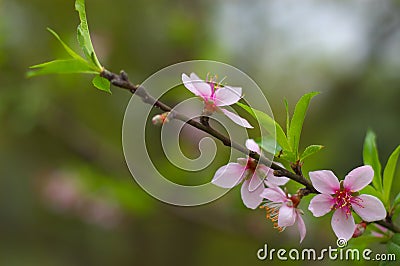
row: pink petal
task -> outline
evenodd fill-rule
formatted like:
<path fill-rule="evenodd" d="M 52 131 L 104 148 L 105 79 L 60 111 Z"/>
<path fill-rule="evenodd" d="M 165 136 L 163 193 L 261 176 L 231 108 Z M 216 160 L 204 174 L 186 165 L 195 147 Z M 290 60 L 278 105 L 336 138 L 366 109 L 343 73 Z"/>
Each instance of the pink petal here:
<path fill-rule="evenodd" d="M 231 188 L 237 185 L 242 179 L 242 177 L 245 171 L 244 167 L 237 163 L 230 163 L 226 165 L 219 168 L 215 174 L 213 178 L 212 183 L 220 187 L 227 188 Z"/>
<path fill-rule="evenodd" d="M 377 198 L 371 195 L 363 194 L 361 195 L 356 197 L 355 201 L 351 204 L 354 210 L 363 220 L 367 222 L 371 222 L 381 220 L 385 218 L 387 213 L 385 208 L 382 202 Z"/>
<path fill-rule="evenodd" d="M 211 86 L 207 83 L 200 79 L 196 74 L 192 73 L 191 72 L 190 79 L 186 74 L 182 74 L 182 81 L 185 87 L 197 96 L 201 96 L 202 97 L 206 100 L 211 97 L 212 91 Z"/>
<path fill-rule="evenodd" d="M 341 239 L 349 240 L 352 236 L 356 227 L 355 224 L 353 216 L 350 214 L 346 214 L 346 212 L 342 209 L 337 209 L 334 213 L 332 217 L 331 224 L 333 230 L 338 238 L 343 238 Z"/>
<path fill-rule="evenodd" d="M 313 185 L 317 191 L 318 191 L 323 194 L 334 194 L 336 190 L 338 190 L 340 187 L 339 181 L 332 171 L 326 170 L 322 170 L 318 171 L 310 172 L 309 175 Z"/>
<path fill-rule="evenodd" d="M 182 81 L 185 87 L 189 90 L 194 94 L 197 96 L 201 96 L 201 95 L 194 86 L 193 87 L 192 81 L 184 72 L 182 75 Z"/>
<path fill-rule="evenodd" d="M 283 227 L 287 226 L 291 226 L 295 223 L 296 217 L 296 215 L 295 208 L 287 206 L 285 202 L 279 210 L 278 219 L 278 226 Z"/>
<path fill-rule="evenodd" d="M 235 123 L 243 127 L 249 128 L 253 128 L 246 119 L 242 118 L 239 116 L 229 111 L 224 109 L 220 109 L 225 115 Z"/>
<path fill-rule="evenodd" d="M 343 183 L 344 187 L 345 188 L 354 191 L 359 191 L 365 187 L 370 183 L 371 183 L 374 175 L 374 171 L 372 167 L 368 165 L 366 165 L 354 169 L 350 172 L 348 174 L 345 178 Z"/>
<path fill-rule="evenodd" d="M 258 176 L 256 172 L 254 172 L 250 180 L 249 186 L 248 188 L 250 192 L 251 192 L 258 188 L 263 182 L 263 178 L 259 176 Z"/>
<path fill-rule="evenodd" d="M 321 194 L 314 196 L 310 202 L 308 209 L 312 212 L 315 217 L 320 217 L 330 212 L 334 204 L 334 199 L 330 195 L 324 194 Z"/>
<path fill-rule="evenodd" d="M 266 176 L 265 182 L 268 187 L 278 186 L 282 186 L 286 184 L 289 180 L 289 178 L 285 177 L 278 177 L 273 175 L 274 170 L 273 169 L 261 164 L 257 167 L 256 171 L 259 172 L 260 175 L 265 176 Z"/>
<path fill-rule="evenodd" d="M 249 188 L 249 180 L 245 180 L 241 188 L 241 194 L 243 202 L 245 206 L 252 209 L 256 209 L 261 203 L 262 201 L 262 197 L 260 197 L 260 194 L 263 192 L 264 188 L 263 186 L 259 186 L 256 190 L 252 191 L 249 191 L 248 186 Z"/>
<path fill-rule="evenodd" d="M 260 153 L 260 149 L 258 144 L 252 139 L 247 139 L 245 143 L 245 146 L 251 151 L 253 151 L 257 153 Z"/>
<path fill-rule="evenodd" d="M 260 196 L 263 198 L 267 199 L 274 202 L 285 202 L 287 201 L 287 197 L 283 190 L 281 188 L 277 187 L 273 187 L 271 188 L 265 188 L 261 194 Z"/>
<path fill-rule="evenodd" d="M 243 90 L 239 87 L 233 87 L 225 86 L 225 87 L 217 89 L 215 93 L 215 104 L 218 106 L 226 106 L 231 105 L 239 101 L 241 97 L 242 91 Z"/>
<path fill-rule="evenodd" d="M 300 234 L 300 243 L 304 240 L 306 233 L 306 227 L 303 219 L 301 215 L 297 210 L 296 212 L 298 229 Z"/>

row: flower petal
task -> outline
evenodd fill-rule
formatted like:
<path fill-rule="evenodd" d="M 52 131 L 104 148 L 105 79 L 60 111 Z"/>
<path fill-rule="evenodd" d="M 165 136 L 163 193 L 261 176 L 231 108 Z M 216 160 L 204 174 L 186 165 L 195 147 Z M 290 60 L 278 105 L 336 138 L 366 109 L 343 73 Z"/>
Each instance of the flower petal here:
<path fill-rule="evenodd" d="M 288 206 L 284 203 L 279 210 L 278 219 L 278 226 L 283 227 L 287 226 L 291 226 L 295 223 L 296 217 L 296 215 L 295 208 L 291 207 Z"/>
<path fill-rule="evenodd" d="M 324 194 L 321 194 L 314 196 L 310 202 L 308 209 L 312 212 L 315 217 L 320 217 L 330 212 L 334 204 L 334 199 L 330 195 Z"/>
<path fill-rule="evenodd" d="M 343 183 L 344 187 L 345 188 L 354 191 L 359 191 L 365 187 L 370 183 L 371 183 L 374 175 L 374 171 L 372 167 L 368 165 L 358 167 L 354 169 L 350 172 L 348 174 L 345 178 Z"/>
<path fill-rule="evenodd" d="M 182 75 L 182 81 L 185 87 L 189 90 L 194 94 L 197 96 L 201 96 L 201 95 L 194 86 L 193 87 L 192 81 L 184 72 Z"/>
<path fill-rule="evenodd" d="M 251 192 L 258 188 L 263 182 L 263 178 L 256 173 L 258 172 L 254 172 L 250 180 L 248 189 L 249 189 L 250 193 Z"/>
<path fill-rule="evenodd" d="M 249 188 L 249 180 L 245 180 L 241 188 L 241 194 L 243 202 L 245 206 L 251 209 L 255 209 L 260 205 L 262 201 L 262 197 L 260 197 L 260 194 L 263 192 L 264 188 L 263 186 L 259 186 L 256 190 L 252 191 L 249 191 L 248 186 Z"/>
<path fill-rule="evenodd" d="M 385 218 L 386 216 L 386 210 L 382 202 L 377 198 L 371 195 L 363 194 L 356 197 L 355 202 L 352 202 L 352 207 L 357 214 L 365 221 L 367 222 L 371 222 L 381 220 Z"/>
<path fill-rule="evenodd" d="M 227 188 L 231 188 L 237 185 L 241 181 L 243 176 L 245 172 L 245 167 L 244 167 L 237 163 L 230 163 L 226 165 L 219 168 L 216 172 L 213 178 L 212 183 L 220 187 Z"/>
<path fill-rule="evenodd" d="M 238 87 L 234 87 L 226 86 L 225 87 L 217 89 L 215 92 L 215 104 L 218 106 L 226 106 L 231 105 L 239 101 L 241 97 L 242 93 L 242 88 Z"/>
<path fill-rule="evenodd" d="M 249 128 L 253 128 L 246 119 L 242 118 L 236 114 L 233 113 L 225 109 L 220 109 L 225 115 L 235 123 L 243 127 Z"/>
<path fill-rule="evenodd" d="M 323 194 L 334 194 L 336 190 L 340 189 L 340 185 L 338 180 L 337 178 L 332 171 L 326 170 L 322 170 L 318 171 L 310 172 L 309 175 L 313 185 L 317 191 L 318 191 Z"/>
<path fill-rule="evenodd" d="M 260 149 L 258 144 L 252 139 L 247 139 L 245 143 L 245 145 L 250 151 L 254 151 L 255 152 L 260 153 Z"/>
<path fill-rule="evenodd" d="M 296 211 L 296 217 L 298 228 L 300 235 L 300 243 L 304 240 L 306 233 L 306 227 L 303 219 L 300 213 L 298 212 L 300 211 Z"/>
<path fill-rule="evenodd" d="M 285 185 L 289 180 L 289 178 L 285 177 L 281 176 L 283 177 L 274 176 L 273 172 L 275 171 L 271 168 L 261 164 L 260 163 L 257 167 L 256 171 L 259 172 L 259 175 L 264 176 L 266 176 L 265 183 L 268 187 L 281 186 Z"/>
<path fill-rule="evenodd" d="M 273 187 L 271 188 L 265 188 L 261 194 L 260 196 L 263 198 L 267 199 L 274 202 L 285 202 L 287 201 L 287 197 L 283 190 L 281 188 L 277 187 Z"/>
<path fill-rule="evenodd" d="M 346 241 L 350 239 L 352 236 L 356 227 L 355 224 L 352 214 L 346 214 L 345 210 L 343 209 L 337 209 L 334 213 L 332 217 L 331 224 L 333 230 L 336 236 L 339 238 L 345 239 Z"/>
<path fill-rule="evenodd" d="M 211 86 L 207 83 L 199 78 L 196 74 L 192 73 L 191 73 L 189 78 L 184 72 L 182 75 L 182 81 L 185 87 L 197 96 L 199 96 L 206 100 L 210 97 L 212 93 Z"/>

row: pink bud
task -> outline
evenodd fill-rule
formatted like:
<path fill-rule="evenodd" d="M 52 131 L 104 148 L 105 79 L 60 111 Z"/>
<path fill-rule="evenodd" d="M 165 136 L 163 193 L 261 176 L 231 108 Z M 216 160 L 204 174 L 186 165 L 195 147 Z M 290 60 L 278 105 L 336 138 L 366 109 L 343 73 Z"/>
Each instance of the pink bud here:
<path fill-rule="evenodd" d="M 168 118 L 169 112 L 164 112 L 166 113 L 155 115 L 152 119 L 152 123 L 155 125 L 163 125 L 163 124 L 168 122 L 169 120 Z"/>
<path fill-rule="evenodd" d="M 362 222 L 358 224 L 356 224 L 356 228 L 354 232 L 352 237 L 355 238 L 356 238 L 362 235 L 365 231 L 367 224 L 366 222 Z"/>

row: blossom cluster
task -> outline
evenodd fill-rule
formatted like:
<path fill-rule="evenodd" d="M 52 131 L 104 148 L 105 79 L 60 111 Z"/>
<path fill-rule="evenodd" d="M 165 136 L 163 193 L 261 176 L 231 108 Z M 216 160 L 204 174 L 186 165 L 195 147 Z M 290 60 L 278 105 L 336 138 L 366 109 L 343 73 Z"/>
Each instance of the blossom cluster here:
<path fill-rule="evenodd" d="M 309 176 L 313 186 L 320 194 L 314 195 L 307 209 L 316 217 L 320 217 L 332 212 L 331 226 L 336 236 L 346 240 L 359 235 L 361 223 L 365 229 L 366 223 L 381 220 L 386 217 L 386 211 L 382 202 L 374 196 L 358 193 L 372 181 L 374 174 L 373 168 L 368 165 L 355 168 L 340 182 L 333 172 L 328 170 L 310 171 Z M 266 217 L 271 220 L 279 231 L 283 231 L 286 227 L 297 224 L 300 235 L 300 242 L 302 242 L 306 234 L 306 226 L 302 217 L 304 213 L 299 207 L 303 195 L 298 192 L 293 195 L 287 193 L 286 188 L 280 188 L 288 182 L 290 178 L 274 175 L 274 170 L 248 156 L 247 158 L 238 158 L 236 163 L 231 162 L 219 168 L 212 179 L 214 185 L 224 188 L 233 188 L 241 183 L 241 195 L 244 205 L 250 209 L 263 208 L 267 211 Z M 253 128 L 247 120 L 221 107 L 229 106 L 238 102 L 242 96 L 242 89 L 239 87 L 223 86 L 215 81 L 215 79 L 202 80 L 192 72 L 189 76 L 182 74 L 182 81 L 186 88 L 204 101 L 204 107 L 202 115 L 208 116 L 216 112 L 221 112 L 238 125 L 248 128 Z M 248 150 L 260 154 L 261 150 L 258 144 L 253 139 L 248 139 L 245 144 Z M 355 223 L 353 211 L 362 219 L 360 225 Z"/>

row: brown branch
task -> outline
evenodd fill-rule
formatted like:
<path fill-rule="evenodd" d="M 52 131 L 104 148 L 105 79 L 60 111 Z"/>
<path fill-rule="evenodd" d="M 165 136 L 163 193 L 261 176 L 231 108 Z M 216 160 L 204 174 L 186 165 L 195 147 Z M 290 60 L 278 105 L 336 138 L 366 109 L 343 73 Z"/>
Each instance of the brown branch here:
<path fill-rule="evenodd" d="M 99 74 L 110 81 L 115 86 L 125 89 L 138 96 L 146 103 L 158 108 L 166 112 L 171 112 L 172 116 L 173 117 L 209 134 L 221 141 L 225 146 L 229 146 L 255 159 L 261 163 L 265 164 L 274 170 L 279 172 L 279 175 L 285 176 L 303 185 L 312 193 L 318 193 L 309 181 L 302 176 L 289 171 L 286 169 L 274 163 L 264 156 L 249 150 L 243 146 L 233 141 L 218 131 L 211 127 L 204 121 L 199 122 L 189 118 L 182 114 L 174 110 L 169 106 L 160 101 L 155 99 L 150 95 L 147 92 L 143 86 L 132 84 L 129 80 L 127 74 L 122 70 L 119 75 L 111 72 L 105 69 Z"/>
<path fill-rule="evenodd" d="M 132 84 L 129 80 L 127 74 L 122 70 L 119 75 L 104 69 L 99 75 L 110 81 L 114 86 L 128 90 L 132 93 L 140 97 L 142 101 L 155 107 L 160 109 L 165 112 L 171 112 L 172 116 L 173 117 L 209 134 L 219 140 L 225 145 L 233 148 L 245 154 L 261 163 L 266 165 L 273 169 L 275 176 L 285 176 L 305 186 L 301 191 L 304 196 L 312 193 L 317 194 L 319 193 L 313 186 L 310 181 L 305 178 L 301 173 L 301 165 L 298 163 L 297 167 L 293 167 L 297 173 L 293 173 L 271 161 L 264 156 L 255 152 L 249 150 L 245 147 L 229 139 L 229 138 L 213 128 L 208 123 L 208 119 L 202 118 L 200 122 L 190 119 L 183 114 L 177 112 L 167 105 L 160 101 L 155 99 L 150 95 L 147 92 L 143 86 Z M 396 233 L 400 233 L 400 228 L 391 222 L 384 220 L 374 222 Z"/>

